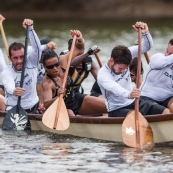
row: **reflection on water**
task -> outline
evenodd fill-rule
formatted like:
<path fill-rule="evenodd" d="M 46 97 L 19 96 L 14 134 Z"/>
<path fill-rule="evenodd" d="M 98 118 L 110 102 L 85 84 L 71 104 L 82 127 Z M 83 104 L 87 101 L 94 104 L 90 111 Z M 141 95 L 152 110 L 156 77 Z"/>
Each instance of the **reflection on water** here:
<path fill-rule="evenodd" d="M 173 169 L 173 156 L 172 151 L 173 143 L 157 144 L 153 151 L 147 152 L 137 152 L 135 149 L 127 147 L 121 143 L 112 143 L 104 141 L 90 139 L 84 138 L 79 138 L 71 136 L 54 134 L 39 132 L 26 133 L 22 132 L 10 133 L 12 132 L 4 132 L 0 131 L 0 153 L 1 163 L 0 172 L 46 172 L 99 172 L 103 173 L 108 172 L 117 172 L 119 171 L 123 173 L 136 172 L 146 172 L 150 173 L 161 172 L 171 172 Z"/>

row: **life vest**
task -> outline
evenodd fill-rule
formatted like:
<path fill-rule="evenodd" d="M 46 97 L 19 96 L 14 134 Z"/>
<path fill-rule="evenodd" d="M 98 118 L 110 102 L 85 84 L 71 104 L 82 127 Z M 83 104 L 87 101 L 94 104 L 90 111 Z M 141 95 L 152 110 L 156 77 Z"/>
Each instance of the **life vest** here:
<path fill-rule="evenodd" d="M 67 80 L 66 93 L 63 98 L 66 106 L 67 108 L 68 109 L 72 109 L 73 111 L 73 108 L 76 103 L 76 95 L 75 90 L 74 92 L 72 85 L 73 87 L 73 81 L 71 77 L 69 76 L 67 76 Z M 48 77 L 52 80 L 56 87 L 56 92 L 54 97 L 53 98 L 57 97 L 58 95 L 58 90 L 60 87 L 57 83 L 53 77 L 48 74 L 47 73 L 47 77 Z"/>

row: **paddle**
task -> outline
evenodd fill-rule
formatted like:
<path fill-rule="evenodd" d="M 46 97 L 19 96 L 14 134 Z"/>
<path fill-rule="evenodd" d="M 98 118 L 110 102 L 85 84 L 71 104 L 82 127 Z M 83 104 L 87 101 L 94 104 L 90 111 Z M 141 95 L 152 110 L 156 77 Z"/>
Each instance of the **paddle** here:
<path fill-rule="evenodd" d="M 29 130 L 27 126 L 27 123 L 29 123 L 27 114 L 26 114 L 25 110 L 21 107 L 20 102 L 21 104 L 21 96 L 18 96 L 18 98 L 17 105 L 13 107 L 13 108 L 8 111 L 5 117 L 2 125 L 2 129 L 5 130 Z M 26 29 L 26 33 L 25 44 L 24 53 L 23 66 L 21 74 L 20 87 L 22 88 L 24 80 L 25 67 L 26 63 L 27 54 L 28 42 L 29 30 L 29 26 L 27 26 Z"/>
<path fill-rule="evenodd" d="M 146 51 L 144 54 L 146 60 L 149 65 L 150 61 L 150 60 L 148 55 Z"/>
<path fill-rule="evenodd" d="M 150 59 L 147 52 L 145 52 L 144 55 L 147 62 L 148 65 L 150 63 Z M 135 45 L 138 45 L 138 39 L 135 43 Z"/>
<path fill-rule="evenodd" d="M 95 56 L 100 67 L 101 69 L 102 66 L 102 62 L 101 64 L 100 58 L 99 58 L 97 53 L 95 53 Z"/>
<path fill-rule="evenodd" d="M 1 15 L 0 18 L 0 28 L 2 36 L 2 37 L 4 44 L 4 45 L 8 56 L 8 45 L 7 41 L 4 30 L 2 22 L 6 19 Z"/>
<path fill-rule="evenodd" d="M 154 145 L 153 134 L 152 130 L 150 126 L 144 117 L 139 111 L 139 98 L 136 98 L 135 101 L 135 111 L 131 111 L 127 116 L 123 122 L 122 127 L 122 135 L 124 143 L 128 146 L 137 148 L 138 149 L 145 149 L 152 148 Z M 137 77 L 137 81 L 136 86 L 138 89 L 140 85 L 140 81 L 141 63 L 141 28 L 139 28 L 138 35 L 138 60 Z"/>
<path fill-rule="evenodd" d="M 64 94 L 60 94 L 60 95 L 49 107 L 43 115 L 42 120 L 43 124 L 51 129 L 60 130 L 66 130 L 69 126 L 70 125 L 69 118 L 65 103 L 64 104 L 63 95 Z M 68 61 L 65 73 L 63 82 L 62 87 L 65 88 L 65 86 L 69 69 L 71 61 L 74 48 L 76 40 L 76 36 L 74 36 L 71 48 L 69 55 Z"/>

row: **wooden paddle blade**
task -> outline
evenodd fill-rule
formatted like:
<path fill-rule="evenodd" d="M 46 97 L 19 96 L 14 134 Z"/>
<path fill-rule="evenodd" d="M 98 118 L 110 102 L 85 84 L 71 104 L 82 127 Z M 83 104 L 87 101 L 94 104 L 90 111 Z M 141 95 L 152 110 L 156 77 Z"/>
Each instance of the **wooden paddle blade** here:
<path fill-rule="evenodd" d="M 54 125 L 54 123 L 56 115 L 57 106 L 59 101 L 59 98 L 57 98 L 49 107 L 45 112 L 43 115 L 42 120 L 43 124 L 48 127 L 48 128 L 53 129 Z"/>
<path fill-rule="evenodd" d="M 135 126 L 135 111 L 132 111 L 132 112 L 128 114 L 124 121 L 122 125 L 122 134 L 123 140 L 126 145 L 131 147 L 135 147 L 136 148 L 137 146 Z M 152 148 L 154 147 L 154 143 L 153 134 L 152 130 L 149 124 L 142 114 L 139 111 L 139 128 L 140 136 L 139 140 L 140 148 L 143 149 Z"/>
<path fill-rule="evenodd" d="M 56 128 L 56 130 L 65 130 L 69 128 L 70 122 L 69 117 L 66 106 L 64 102 L 64 100 L 62 100 L 60 110 L 59 108 L 59 112 L 57 111 L 58 120 Z"/>
<path fill-rule="evenodd" d="M 2 129 L 5 130 L 29 130 L 28 124 L 29 125 L 31 125 L 27 123 L 29 123 L 27 114 L 24 109 L 20 106 L 16 106 L 18 105 L 15 106 L 7 112 L 6 116 L 5 117 L 2 125 Z"/>
<path fill-rule="evenodd" d="M 52 129 L 54 129 L 54 125 L 55 119 L 58 113 L 58 119 L 56 127 L 56 130 L 65 130 L 69 127 L 70 121 L 69 123 L 69 118 L 67 110 L 65 105 L 64 100 L 62 100 L 60 109 L 58 112 L 57 109 L 59 102 L 59 96 L 51 105 L 46 111 L 43 115 L 42 120 L 43 124 L 49 128 Z"/>

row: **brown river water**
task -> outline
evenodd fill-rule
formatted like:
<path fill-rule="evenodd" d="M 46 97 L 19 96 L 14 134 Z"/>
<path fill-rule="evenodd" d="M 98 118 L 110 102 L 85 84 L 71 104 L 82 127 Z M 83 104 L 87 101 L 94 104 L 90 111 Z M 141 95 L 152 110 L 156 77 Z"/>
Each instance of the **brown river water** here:
<path fill-rule="evenodd" d="M 152 151 L 138 152 L 134 149 L 126 146 L 122 143 L 104 141 L 77 137 L 64 135 L 60 135 L 49 133 L 32 131 L 31 133 L 21 132 L 5 132 L 0 129 L 0 173 L 7 173 L 11 172 L 24 173 L 22 172 L 33 173 L 47 172 L 51 173 L 58 172 L 91 172 L 110 173 L 108 172 L 134 173 L 141 172 L 154 173 L 156 172 L 163 173 L 173 172 L 173 142 L 161 144 L 156 144 L 154 149 Z M 136 21 L 119 22 L 115 21 L 90 22 L 70 21 L 35 21 L 35 29 L 40 39 L 46 36 L 57 43 L 57 53 L 59 54 L 62 50 L 67 49 L 67 42 L 70 37 L 69 30 L 72 29 L 77 29 L 81 30 L 86 44 L 86 52 L 92 45 L 98 45 L 102 51 L 98 54 L 103 64 L 106 62 L 110 55 L 111 50 L 115 45 L 122 44 L 129 46 L 133 45 L 137 38 L 137 34 L 131 27 Z M 153 21 L 147 20 L 148 24 L 154 41 L 154 46 L 148 53 L 149 56 L 157 52 L 165 52 L 165 49 L 169 40 L 173 35 L 172 29 L 173 27 L 172 21 Z M 22 42 L 24 43 L 25 35 L 24 37 L 25 32 L 21 27 L 21 21 L 4 21 L 4 27 L 8 42 L 10 44 L 15 41 Z M 94 78 L 90 75 L 83 84 L 83 88 L 85 89 L 85 93 L 89 94 Z M 6 57 L 3 43 L 1 39 L 0 46 L 3 50 L 5 57 Z M 143 57 L 143 62 L 145 69 L 147 66 L 146 61 Z M 97 62 L 93 56 L 93 60 Z"/>

